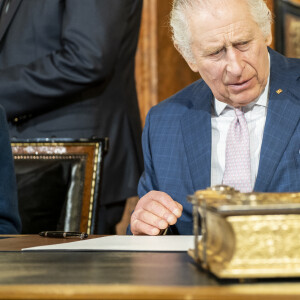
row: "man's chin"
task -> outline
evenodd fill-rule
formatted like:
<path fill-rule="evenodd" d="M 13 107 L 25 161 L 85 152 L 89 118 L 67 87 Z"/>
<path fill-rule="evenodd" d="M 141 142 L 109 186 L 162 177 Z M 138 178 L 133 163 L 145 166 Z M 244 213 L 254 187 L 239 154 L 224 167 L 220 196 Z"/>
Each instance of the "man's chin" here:
<path fill-rule="evenodd" d="M 236 107 L 241 107 L 246 106 L 255 100 L 254 98 L 254 100 L 242 101 L 236 101 L 232 102 L 231 106 Z"/>
<path fill-rule="evenodd" d="M 218 100 L 227 104 L 233 107 L 240 107 L 245 106 L 256 100 L 256 98 L 242 98 L 238 97 L 240 98 L 234 98 Z"/>
<path fill-rule="evenodd" d="M 237 95 L 232 95 L 229 100 L 231 102 L 227 104 L 229 104 L 234 107 L 238 107 L 245 106 L 256 100 L 259 96 L 257 93 L 250 93 L 244 92 L 246 93 L 241 93 Z"/>

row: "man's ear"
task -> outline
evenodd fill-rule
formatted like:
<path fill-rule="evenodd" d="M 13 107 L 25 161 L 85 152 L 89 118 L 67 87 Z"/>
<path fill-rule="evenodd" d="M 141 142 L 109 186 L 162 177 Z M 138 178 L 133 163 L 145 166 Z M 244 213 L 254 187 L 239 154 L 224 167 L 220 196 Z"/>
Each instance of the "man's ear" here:
<path fill-rule="evenodd" d="M 174 45 L 176 49 L 181 55 L 189 66 L 192 71 L 198 73 L 198 71 L 199 73 L 198 68 L 195 62 L 190 60 L 191 59 L 187 59 L 183 53 L 183 52 L 178 45 L 179 44 L 175 44 L 174 42 Z"/>
<path fill-rule="evenodd" d="M 184 58 L 192 71 L 198 73 L 199 73 L 198 67 L 197 66 L 195 62 L 189 61 L 188 60 Z"/>
<path fill-rule="evenodd" d="M 272 34 L 270 34 L 265 40 L 266 45 L 269 46 L 271 45 L 272 39 Z"/>

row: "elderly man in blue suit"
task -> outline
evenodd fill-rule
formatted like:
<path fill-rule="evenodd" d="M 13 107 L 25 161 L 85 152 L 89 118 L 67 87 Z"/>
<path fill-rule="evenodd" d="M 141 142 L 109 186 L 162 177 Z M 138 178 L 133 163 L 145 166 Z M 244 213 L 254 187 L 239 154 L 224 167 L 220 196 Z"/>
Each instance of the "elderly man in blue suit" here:
<path fill-rule="evenodd" d="M 15 234 L 20 233 L 21 229 L 21 224 L 19 215 L 18 211 L 16 182 L 14 170 L 12 154 L 9 136 L 8 127 L 4 110 L 2 106 L 0 106 L 0 171 L 0 234 Z"/>
<path fill-rule="evenodd" d="M 202 79 L 187 87 L 175 95 L 152 108 L 148 115 L 143 134 L 143 148 L 145 164 L 145 171 L 139 182 L 139 191 L 140 199 L 131 217 L 131 232 L 136 235 L 141 234 L 156 235 L 169 226 L 170 234 L 192 234 L 192 209 L 185 197 L 197 190 L 218 184 L 226 183 L 244 192 L 256 191 L 261 192 L 291 192 L 300 190 L 300 123 L 300 59 L 286 58 L 267 47 L 271 42 L 271 14 L 263 0 L 174 0 L 171 16 L 171 24 L 175 46 L 185 59 L 192 70 L 200 73 Z M 242 144 L 231 139 L 239 134 L 231 134 L 237 127 L 241 133 Z"/>

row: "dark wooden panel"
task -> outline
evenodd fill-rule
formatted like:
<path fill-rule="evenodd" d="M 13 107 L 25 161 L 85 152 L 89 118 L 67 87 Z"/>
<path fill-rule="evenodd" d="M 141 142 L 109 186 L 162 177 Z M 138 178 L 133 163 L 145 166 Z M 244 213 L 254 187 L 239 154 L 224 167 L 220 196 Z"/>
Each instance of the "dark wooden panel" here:
<path fill-rule="evenodd" d="M 157 37 L 156 33 L 157 21 L 157 0 L 144 0 L 141 26 L 138 47 L 136 57 L 136 67 L 135 72 L 137 89 L 140 111 L 142 124 L 144 124 L 146 115 L 150 108 L 157 103 Z"/>
<path fill-rule="evenodd" d="M 237 281 L 218 281 L 212 276 L 200 270 L 186 253 L 112 252 L 26 252 L 14 251 L 12 252 L 1 252 L 0 259 L 0 299 L 174 299 L 211 299 L 220 300 L 228 299 L 232 300 L 269 299 L 275 300 L 300 299 L 299 279 L 254 281 L 241 283 Z M 66 242 L 68 239 L 54 239 L 44 238 L 34 235 L 16 236 L 5 239 L 0 239 L 0 250 L 16 250 L 16 245 L 19 248 L 56 242 Z"/>
<path fill-rule="evenodd" d="M 187 65 L 184 60 L 174 47 L 172 42 L 168 24 L 169 15 L 171 7 L 172 0 L 144 0 L 144 4 L 143 11 L 141 29 L 136 60 L 136 79 L 140 110 L 143 125 L 146 115 L 151 107 L 170 96 L 195 80 L 199 78 L 199 75 L 192 72 Z"/>
<path fill-rule="evenodd" d="M 191 83 L 200 78 L 200 74 L 192 72 L 183 58 L 174 47 L 173 43 L 171 39 L 171 34 L 168 23 L 169 23 L 169 15 L 171 10 L 172 2 L 171 0 L 164 0 L 159 2 L 159 6 L 157 12 L 158 24 L 157 29 L 158 49 L 158 53 L 157 57 L 158 61 L 158 102 L 159 102 L 169 97 Z"/>
<path fill-rule="evenodd" d="M 207 286 L 216 285 L 216 281 L 204 275 L 197 270 L 189 256 L 185 253 L 151 253 L 129 252 L 32 252 L 28 253 L 12 252 L 1 253 L 0 260 L 1 271 L 0 274 L 0 289 L 2 284 L 123 284 L 165 286 Z"/>
<path fill-rule="evenodd" d="M 266 0 L 266 2 L 273 15 L 274 21 L 272 25 L 272 42 L 270 46 L 270 47 L 274 49 L 275 47 L 275 28 L 274 23 L 276 20 L 276 16 L 274 14 L 274 0 Z"/>

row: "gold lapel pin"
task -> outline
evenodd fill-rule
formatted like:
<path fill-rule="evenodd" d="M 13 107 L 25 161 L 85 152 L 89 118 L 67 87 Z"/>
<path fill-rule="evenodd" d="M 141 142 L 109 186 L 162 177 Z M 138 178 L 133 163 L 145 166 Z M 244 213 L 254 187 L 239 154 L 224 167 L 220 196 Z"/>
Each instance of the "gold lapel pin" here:
<path fill-rule="evenodd" d="M 279 89 L 275 92 L 278 94 L 282 93 L 284 91 L 281 89 Z"/>

